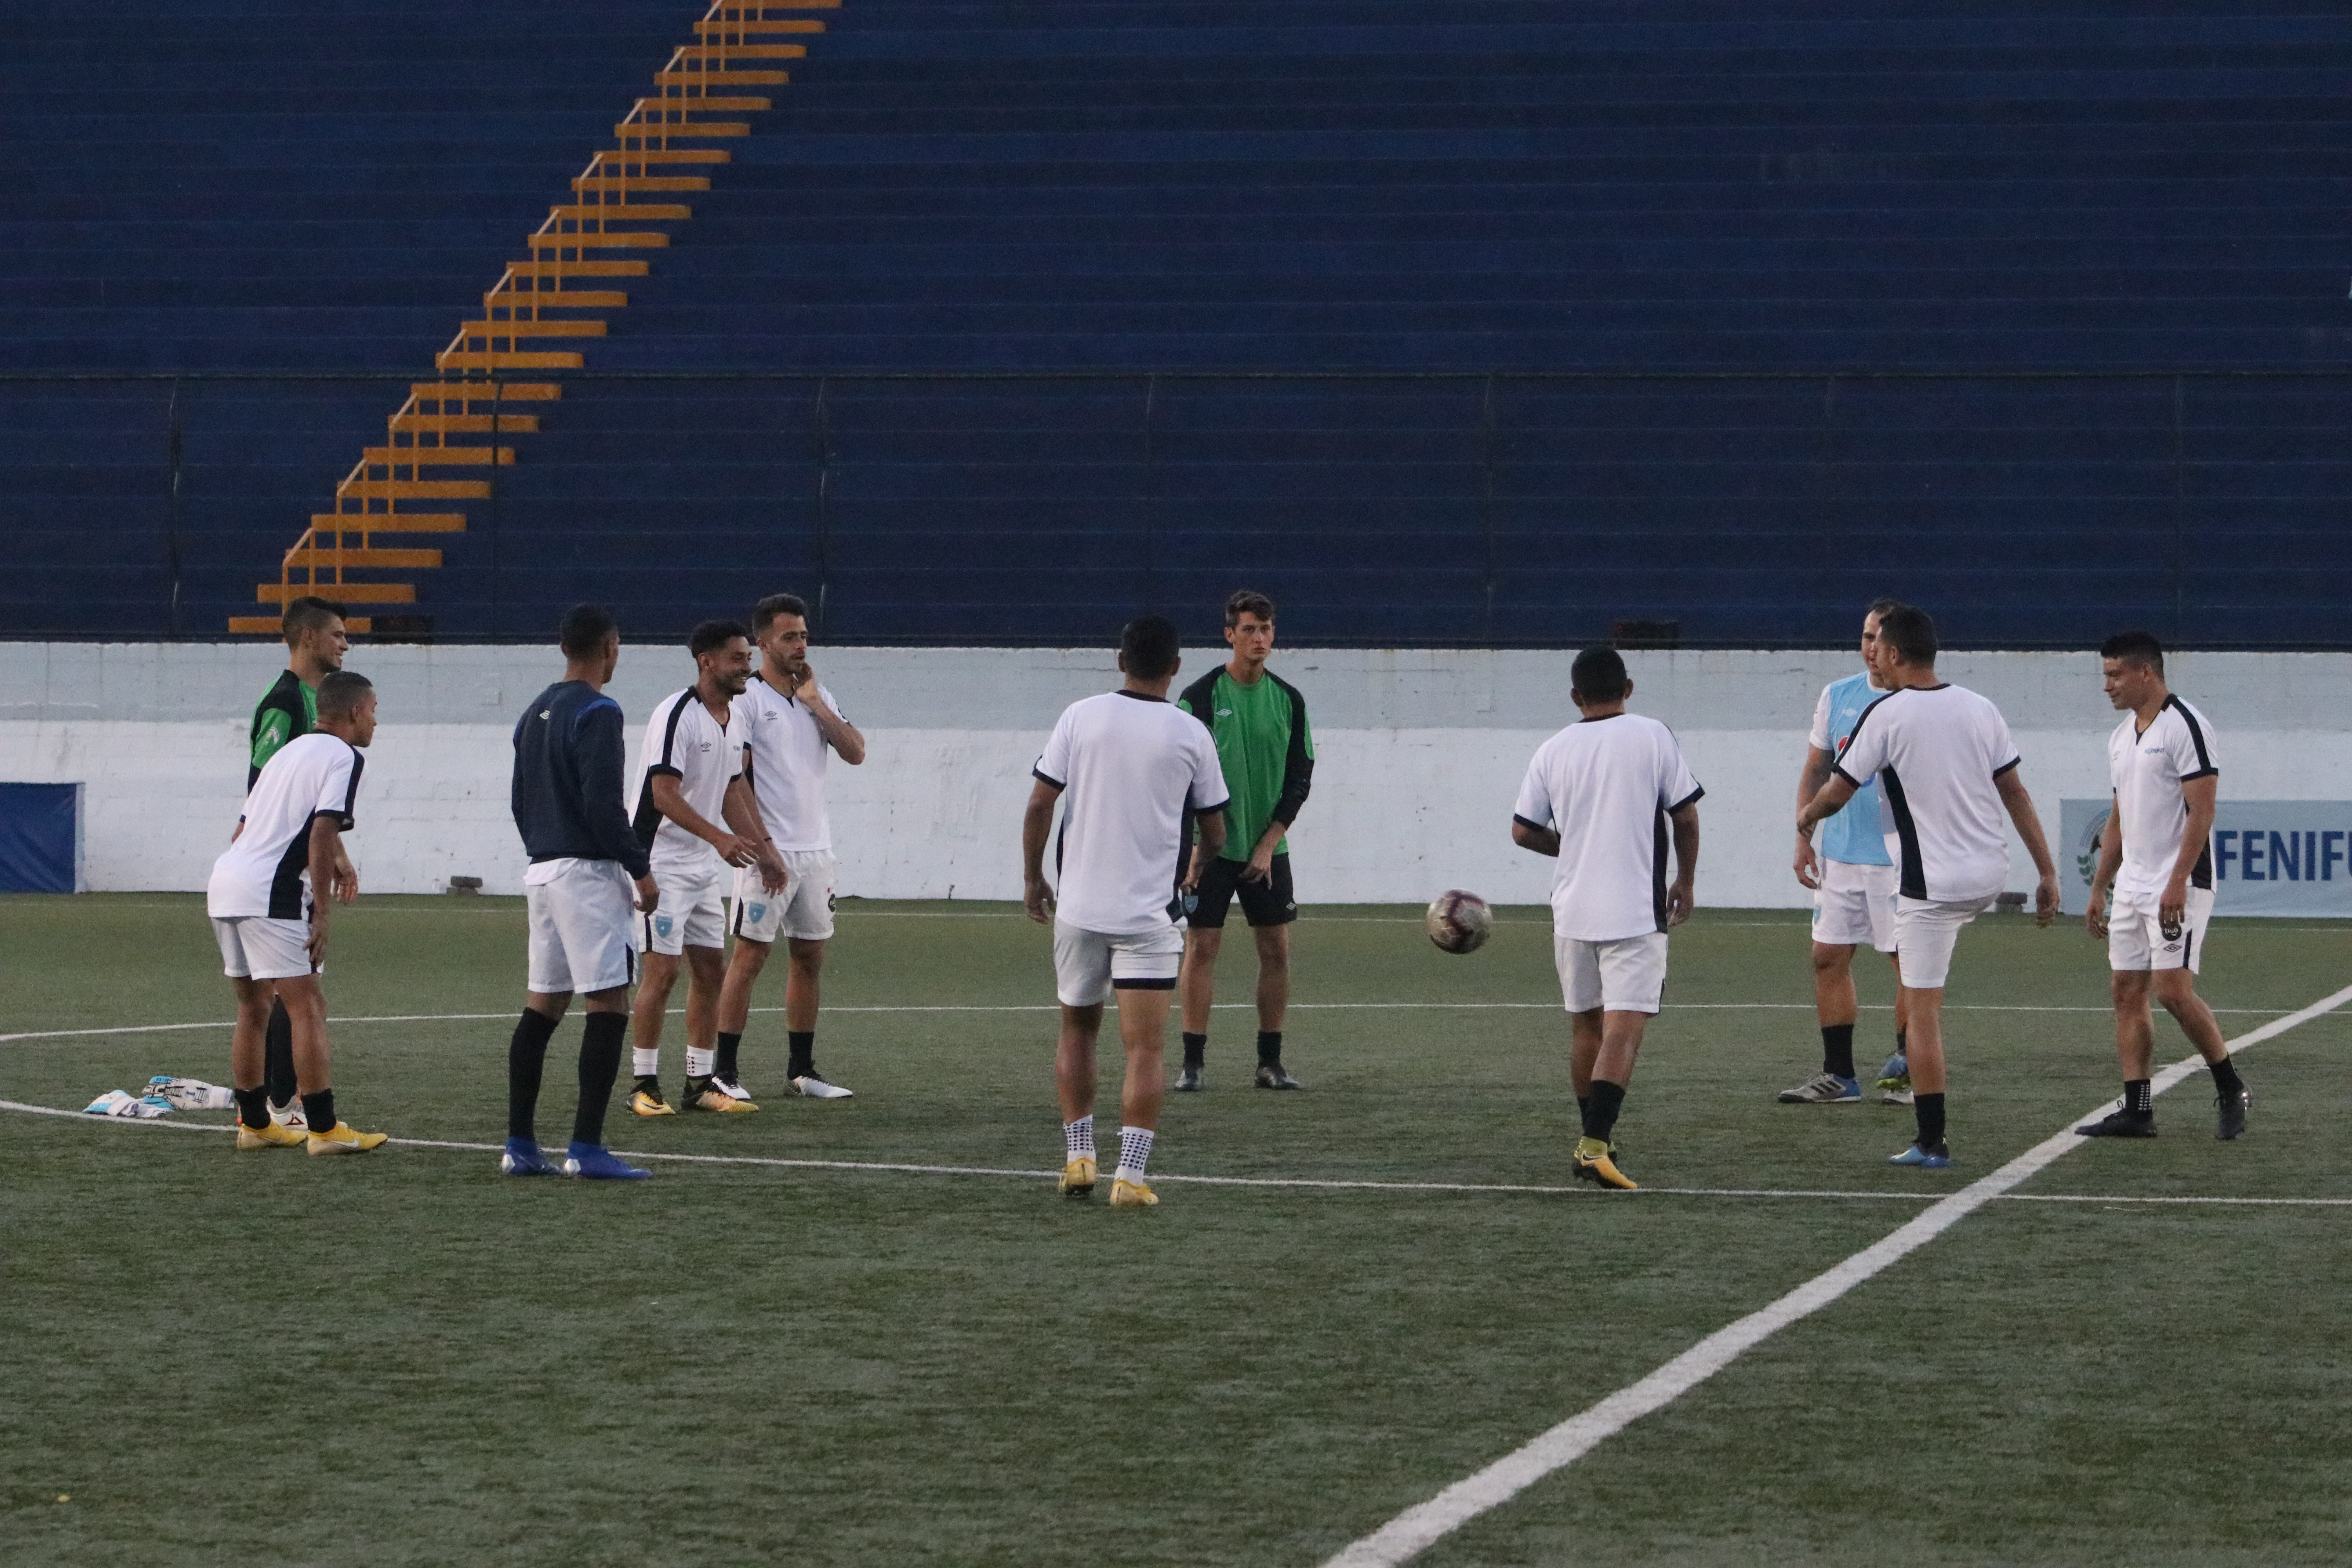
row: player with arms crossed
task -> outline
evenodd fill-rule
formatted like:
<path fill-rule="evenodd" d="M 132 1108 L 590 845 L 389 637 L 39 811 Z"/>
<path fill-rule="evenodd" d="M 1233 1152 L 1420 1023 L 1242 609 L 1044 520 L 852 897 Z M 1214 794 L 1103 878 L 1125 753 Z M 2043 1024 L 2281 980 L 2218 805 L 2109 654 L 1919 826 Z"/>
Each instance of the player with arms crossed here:
<path fill-rule="evenodd" d="M 1519 847 L 1557 859 L 1551 891 L 1557 967 L 1571 1026 L 1571 1079 L 1583 1123 L 1572 1166 L 1577 1178 L 1627 1191 L 1637 1185 L 1614 1164 L 1613 1133 L 1649 1018 L 1660 1010 L 1668 954 L 1667 931 L 1691 915 L 1699 837 L 1697 804 L 1703 794 L 1666 725 L 1624 708 L 1633 688 L 1620 653 L 1605 646 L 1580 651 L 1571 668 L 1571 699 L 1582 718 L 1544 742 L 1532 758 L 1513 814 L 1512 837 Z M 1676 874 L 1668 883 L 1666 856 L 1671 837 Z"/>
<path fill-rule="evenodd" d="M 1981 695 L 1937 679 L 1937 644 L 1933 622 L 1923 611 L 1903 605 L 1882 616 L 1880 672 L 1893 689 L 1864 711 L 1829 779 L 1798 815 L 1800 834 L 1843 808 L 1864 784 L 1879 778 L 1898 838 L 1899 896 L 1895 925 L 1896 950 L 1908 1019 L 1908 1058 L 1915 1094 L 1916 1141 L 1888 1163 L 1939 1170 L 1951 1164 L 1946 1135 L 1946 1064 L 1941 1020 L 1944 992 L 1959 929 L 1994 903 L 2007 879 L 2009 858 L 2002 814 L 2013 823 L 2037 869 L 2036 918 L 2046 928 L 2055 918 L 2058 896 L 2055 868 L 2019 768 L 2020 758 L 2000 710 Z"/>
<path fill-rule="evenodd" d="M 1246 590 L 1233 594 L 1225 607 L 1225 639 L 1234 650 L 1232 658 L 1184 689 L 1175 705 L 1209 727 L 1232 797 L 1223 853 L 1209 853 L 1194 846 L 1182 885 L 1191 903 L 1181 981 L 1184 1060 L 1174 1088 L 1198 1091 L 1202 1084 L 1219 951 L 1230 907 L 1237 894 L 1258 952 L 1256 1087 L 1285 1091 L 1301 1087 L 1282 1066 L 1281 1049 L 1289 991 L 1289 926 L 1298 916 L 1286 835 L 1308 796 L 1314 763 L 1306 704 L 1297 689 L 1265 668 L 1275 640 L 1275 604 L 1265 595 Z"/>
<path fill-rule="evenodd" d="M 322 679 L 341 668 L 349 646 L 341 606 L 323 598 L 304 595 L 286 604 L 280 632 L 289 648 L 289 664 L 257 705 L 249 726 L 247 792 L 251 792 L 268 761 L 289 741 L 312 731 L 317 724 L 318 688 Z M 273 1003 L 265 1040 L 265 1079 L 272 1118 L 281 1125 L 303 1130 L 307 1121 L 299 1102 L 290 1021 L 282 998 Z M 338 839 L 335 894 L 347 903 L 356 897 L 357 882 Z"/>
<path fill-rule="evenodd" d="M 1163 1058 L 1165 1027 L 1184 946 L 1171 911 L 1187 808 L 1197 816 L 1205 853 L 1214 856 L 1223 845 L 1227 793 L 1208 730 L 1166 702 L 1167 689 L 1180 665 L 1178 633 L 1167 618 L 1147 615 L 1123 628 L 1118 658 L 1123 688 L 1074 703 L 1060 718 L 1037 764 L 1023 829 L 1025 909 L 1031 920 L 1052 926 L 1060 1019 L 1055 1068 L 1066 1145 L 1060 1191 L 1084 1198 L 1096 1184 L 1096 1047 L 1107 997 L 1116 992 L 1125 1060 L 1119 1157 L 1110 1197 L 1112 1206 L 1150 1206 L 1159 1201 L 1144 1179 L 1165 1090 Z M 1058 897 L 1047 888 L 1042 867 L 1056 800 L 1068 795 L 1061 833 Z"/>
<path fill-rule="evenodd" d="M 748 1099 L 738 1075 L 738 1057 L 756 983 L 779 937 L 786 942 L 789 965 L 785 1001 L 788 1049 L 787 1081 L 796 1093 L 817 1099 L 846 1099 L 852 1091 L 824 1080 L 813 1061 L 823 960 L 835 927 L 832 909 L 836 868 L 824 791 L 829 752 L 853 767 L 863 764 L 866 744 L 807 664 L 807 605 L 796 595 L 778 593 L 756 605 L 751 627 L 761 656 L 759 674 L 734 701 L 735 731 L 744 750 L 744 772 L 763 834 L 757 864 L 736 871 L 732 930 L 737 939 L 720 991 L 715 1076 L 724 1093 Z"/>
<path fill-rule="evenodd" d="M 634 911 L 653 911 L 659 897 L 647 856 L 624 806 L 625 721 L 618 704 L 603 691 L 617 667 L 620 647 L 614 617 L 601 605 L 582 604 L 564 616 L 558 637 L 567 663 L 564 677 L 534 698 L 517 724 L 510 805 L 530 861 L 524 880 L 530 933 L 527 998 L 509 1047 L 509 1128 L 500 1172 L 516 1177 L 555 1174 L 535 1139 L 535 1110 L 547 1047 L 577 990 L 587 994 L 586 1016 L 579 1061 L 579 1100 L 563 1173 L 588 1179 L 638 1179 L 649 1175 L 607 1151 L 602 1131 L 627 1033 Z"/>
<path fill-rule="evenodd" d="M 2135 631 L 2112 636 L 2100 648 L 2105 690 L 2114 707 L 2126 712 L 2107 743 L 2115 804 L 2104 834 L 2085 919 L 2090 934 L 2108 942 L 2118 1055 L 2125 1080 L 2124 1102 L 2116 1112 L 2075 1129 L 2085 1137 L 2155 1137 L 2151 1088 L 2154 1039 L 2149 1000 L 2151 989 L 2210 1068 L 2220 1106 L 2215 1138 L 2232 1141 L 2244 1131 L 2250 1096 L 2229 1055 L 2217 1019 L 2194 988 L 2214 900 L 2210 838 L 2215 814 L 2219 772 L 2212 729 L 2200 711 L 2168 690 L 2160 643 L 2149 633 Z"/>
<path fill-rule="evenodd" d="M 238 1005 L 232 1043 L 232 1077 L 238 1110 L 238 1150 L 305 1146 L 312 1155 L 359 1153 L 381 1146 L 386 1134 L 361 1132 L 337 1119 L 331 1073 L 331 1055 L 320 976 L 329 942 L 331 889 L 348 871 L 340 835 L 352 829 L 359 784 L 376 725 L 376 698 L 365 677 L 338 670 L 320 680 L 311 729 L 275 748 L 251 787 L 236 837 L 215 865 L 207 888 L 207 908 Z M 281 1006 L 290 1024 L 292 1054 L 306 1128 L 299 1131 L 272 1116 L 264 1079 L 264 1036 L 274 1007 Z"/>
<path fill-rule="evenodd" d="M 659 1047 L 667 1005 L 682 961 L 690 970 L 686 1017 L 688 1074 L 682 1102 L 687 1108 L 740 1114 L 759 1109 L 736 1083 L 718 1081 L 715 1058 L 720 991 L 725 974 L 725 914 L 719 889 L 724 868 L 754 866 L 766 836 L 741 776 L 741 742 L 733 723 L 733 700 L 744 691 L 752 667 L 749 630 L 737 621 L 711 619 L 694 627 L 688 645 L 697 666 L 696 683 L 656 704 L 642 740 L 637 761 L 633 827 L 646 847 L 659 896 L 656 906 L 640 916 L 636 944 L 645 960 L 635 1007 L 634 1088 L 629 1106 L 639 1117 L 674 1114 L 659 1087 Z"/>
<path fill-rule="evenodd" d="M 1818 850 L 1812 835 L 1797 836 L 1794 867 L 1800 883 L 1814 892 L 1811 964 L 1824 1059 L 1819 1074 L 1777 1097 L 1782 1104 L 1858 1104 L 1863 1098 L 1853 1057 L 1853 1035 L 1860 1009 L 1851 963 L 1863 942 L 1893 957 L 1897 874 L 1886 848 L 1877 785 L 1866 784 L 1821 830 Z M 1800 809 L 1819 792 L 1864 708 L 1888 689 L 1875 676 L 1881 619 L 1899 602 L 1884 598 L 1872 603 L 1863 626 L 1861 647 L 1865 670 L 1828 684 L 1817 702 L 1797 800 Z M 1887 1104 L 1909 1104 L 1903 997 L 1897 963 L 1896 1049 L 1878 1077 Z"/>

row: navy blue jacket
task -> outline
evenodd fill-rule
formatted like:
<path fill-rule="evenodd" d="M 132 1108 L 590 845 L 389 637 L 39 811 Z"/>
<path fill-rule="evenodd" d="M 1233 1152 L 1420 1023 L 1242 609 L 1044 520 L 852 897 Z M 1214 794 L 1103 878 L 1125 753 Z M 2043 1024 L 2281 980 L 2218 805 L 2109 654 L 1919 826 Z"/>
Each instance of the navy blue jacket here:
<path fill-rule="evenodd" d="M 560 858 L 606 859 L 619 862 L 635 879 L 649 874 L 648 850 L 633 830 L 624 803 L 625 742 L 623 713 L 617 702 L 580 681 L 560 681 L 539 694 L 519 721 L 514 733 L 515 763 L 511 791 L 512 814 L 532 862 Z"/>

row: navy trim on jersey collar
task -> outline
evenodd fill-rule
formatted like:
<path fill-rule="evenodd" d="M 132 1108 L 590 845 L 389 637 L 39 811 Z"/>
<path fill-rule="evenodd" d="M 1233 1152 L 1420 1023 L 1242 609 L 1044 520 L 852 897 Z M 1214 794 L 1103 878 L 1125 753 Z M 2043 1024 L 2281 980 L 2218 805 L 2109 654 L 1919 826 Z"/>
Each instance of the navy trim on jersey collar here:
<path fill-rule="evenodd" d="M 1115 689 L 1113 694 L 1144 701 L 1165 703 L 1168 700 L 1163 696 L 1155 696 L 1132 690 L 1125 688 Z"/>

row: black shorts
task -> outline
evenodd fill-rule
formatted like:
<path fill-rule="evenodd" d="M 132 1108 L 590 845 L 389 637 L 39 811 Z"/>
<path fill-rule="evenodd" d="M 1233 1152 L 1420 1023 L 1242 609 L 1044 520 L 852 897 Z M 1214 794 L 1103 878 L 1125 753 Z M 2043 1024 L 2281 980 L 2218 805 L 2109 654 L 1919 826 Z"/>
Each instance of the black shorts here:
<path fill-rule="evenodd" d="M 1238 896 L 1247 924 L 1252 927 L 1276 926 L 1293 922 L 1298 917 L 1287 853 L 1278 853 L 1272 858 L 1270 879 L 1267 883 L 1244 882 L 1238 878 L 1247 862 L 1215 857 L 1208 861 L 1187 914 L 1187 923 L 1193 929 L 1223 929 L 1232 902 Z"/>

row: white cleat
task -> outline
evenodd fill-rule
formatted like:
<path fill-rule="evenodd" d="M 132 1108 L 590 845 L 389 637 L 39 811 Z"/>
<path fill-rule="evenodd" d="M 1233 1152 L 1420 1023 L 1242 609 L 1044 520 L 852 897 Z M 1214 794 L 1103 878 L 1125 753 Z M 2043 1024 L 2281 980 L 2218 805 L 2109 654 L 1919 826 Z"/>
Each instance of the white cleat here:
<path fill-rule="evenodd" d="M 794 1092 L 804 1097 L 824 1100 L 852 1099 L 853 1091 L 829 1082 L 814 1073 L 793 1078 L 790 1082 Z"/>

